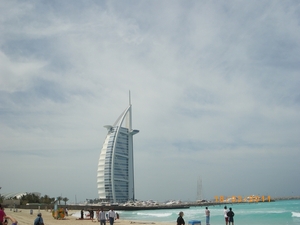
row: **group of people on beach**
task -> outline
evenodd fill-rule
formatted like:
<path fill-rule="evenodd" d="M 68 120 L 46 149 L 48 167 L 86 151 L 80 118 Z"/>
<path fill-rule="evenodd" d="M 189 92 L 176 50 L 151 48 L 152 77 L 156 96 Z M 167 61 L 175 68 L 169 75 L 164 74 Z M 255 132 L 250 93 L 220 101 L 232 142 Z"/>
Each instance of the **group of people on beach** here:
<path fill-rule="evenodd" d="M 233 213 L 231 206 L 228 211 L 227 206 L 224 207 L 224 212 L 225 224 L 228 225 L 228 224 L 231 225 L 231 224 L 234 225 L 234 211 Z M 183 218 L 184 213 L 182 211 L 178 213 L 180 214 L 179 215 L 177 219 L 177 225 L 185 225 L 185 222 Z M 205 209 L 206 225 L 210 225 L 210 211 L 207 206 Z"/>
<path fill-rule="evenodd" d="M 100 225 L 106 225 L 106 221 L 109 221 L 110 223 L 110 225 L 113 225 L 115 220 L 118 219 L 119 219 L 119 214 L 112 209 L 114 208 L 112 208 L 107 212 L 106 213 L 102 207 L 101 209 L 97 214 L 98 221 L 100 221 Z"/>
<path fill-rule="evenodd" d="M 115 220 L 118 219 L 119 219 L 119 217 L 118 213 L 113 210 L 112 207 L 107 213 L 102 207 L 100 211 L 96 211 L 96 214 L 98 222 L 100 222 L 100 225 L 106 225 L 106 221 L 109 221 L 110 225 L 113 225 Z M 4 211 L 4 207 L 0 204 L 0 225 L 8 225 L 8 219 L 12 221 L 11 225 L 17 225 L 18 221 L 14 218 L 12 216 L 6 215 Z M 41 213 L 38 213 L 36 218 L 33 223 L 33 225 L 44 225 L 44 222 Z M 93 210 L 89 210 L 91 218 L 93 218 L 94 211 Z M 84 219 L 83 214 L 83 210 L 81 210 L 81 218 L 79 219 Z"/>
<path fill-rule="evenodd" d="M 117 212 L 116 213 L 112 207 L 107 213 L 102 207 L 100 210 L 101 211 L 96 211 L 96 217 L 98 221 L 99 223 L 100 221 L 100 225 L 106 225 L 106 221 L 109 221 L 110 225 L 113 225 L 115 220 L 120 218 Z M 93 210 L 89 210 L 89 215 L 91 220 L 93 221 L 94 219 L 94 212 Z M 80 219 L 84 219 L 84 212 L 82 208 L 81 212 L 81 216 Z"/>
<path fill-rule="evenodd" d="M 226 225 L 228 225 L 229 222 L 229 225 L 231 224 L 234 225 L 234 211 L 233 213 L 231 206 L 228 211 L 227 206 L 225 206 L 224 209 L 224 214 Z"/>
<path fill-rule="evenodd" d="M 8 218 L 11 222 L 11 225 L 17 225 L 18 223 L 18 221 L 13 217 L 9 215 L 6 215 L 5 211 L 4 213 L 4 208 L 0 203 L 0 225 L 8 225 Z M 38 213 L 37 217 L 34 221 L 34 225 L 44 225 L 43 220 L 41 213 Z"/>
<path fill-rule="evenodd" d="M 4 213 L 4 208 L 0 203 L 0 225 L 8 225 L 8 218 L 11 222 L 11 225 L 17 225 L 18 223 L 18 221 L 16 219 L 9 215 L 6 215 L 5 211 Z M 33 225 L 44 225 L 44 220 L 43 222 L 42 214 L 40 213 L 38 213 L 36 218 L 35 219 L 33 223 Z M 32 208 L 30 211 L 30 214 L 34 213 L 33 212 Z"/>
<path fill-rule="evenodd" d="M 119 218 L 118 214 L 111 208 L 108 212 L 105 212 L 102 207 L 98 215 L 98 221 L 100 221 L 100 225 L 106 225 L 106 220 L 109 220 L 110 224 L 111 225 L 113 225 L 115 220 Z"/>
<path fill-rule="evenodd" d="M 106 225 L 106 221 L 109 221 L 110 225 L 113 225 L 115 220 L 118 219 L 119 215 L 111 208 L 107 213 L 102 207 L 101 210 L 96 212 L 97 219 L 100 224 L 101 225 Z M 10 225 L 17 225 L 18 221 L 14 218 L 12 216 L 6 215 L 4 211 L 4 207 L 0 204 L 0 225 L 8 225 L 8 223 L 7 219 L 11 220 L 12 224 Z M 228 211 L 227 206 L 224 207 L 224 212 L 225 224 L 228 225 L 234 225 L 234 211 L 233 213 L 231 206 Z M 41 213 L 38 213 L 37 217 L 34 221 L 34 225 L 44 225 L 44 222 Z M 181 210 L 177 219 L 177 225 L 185 225 L 185 222 L 183 218 L 184 214 Z M 207 206 L 205 209 L 206 225 L 210 225 L 210 211 Z M 79 219 L 84 219 L 83 216 L 83 210 L 81 210 L 81 218 Z M 93 217 L 93 212 L 90 212 L 90 215 L 92 219 Z"/>

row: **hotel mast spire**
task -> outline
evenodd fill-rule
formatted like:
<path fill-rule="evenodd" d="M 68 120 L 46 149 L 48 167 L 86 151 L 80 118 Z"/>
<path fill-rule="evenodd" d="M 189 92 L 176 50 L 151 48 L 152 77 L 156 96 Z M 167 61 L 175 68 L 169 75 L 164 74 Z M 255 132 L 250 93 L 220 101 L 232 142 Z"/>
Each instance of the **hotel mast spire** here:
<path fill-rule="evenodd" d="M 104 141 L 99 158 L 97 174 L 97 184 L 99 199 L 112 203 L 115 202 L 123 203 L 129 200 L 135 200 L 134 179 L 134 171 L 133 148 L 133 135 L 139 133 L 139 130 L 132 129 L 132 113 L 131 96 L 129 90 L 129 105 L 116 121 L 113 126 L 107 125 L 107 135 Z"/>

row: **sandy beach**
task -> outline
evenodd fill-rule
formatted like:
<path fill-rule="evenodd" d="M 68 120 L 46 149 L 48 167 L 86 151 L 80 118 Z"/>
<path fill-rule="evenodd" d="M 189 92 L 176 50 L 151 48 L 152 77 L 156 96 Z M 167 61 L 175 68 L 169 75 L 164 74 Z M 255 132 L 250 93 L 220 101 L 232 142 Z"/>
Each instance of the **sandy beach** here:
<path fill-rule="evenodd" d="M 69 212 L 69 216 L 68 216 L 61 220 L 57 220 L 52 217 L 52 213 L 49 211 L 44 210 L 40 210 L 42 214 L 43 219 L 45 225 L 83 225 L 100 224 L 100 222 L 94 220 L 94 221 L 86 219 L 82 220 L 79 219 L 73 216 L 71 216 L 71 214 L 76 212 L 71 210 Z M 39 212 L 39 210 L 34 210 L 32 215 L 30 214 L 30 210 L 26 209 L 18 209 L 18 212 L 10 211 L 10 209 L 6 207 L 5 211 L 6 215 L 9 215 L 13 217 L 18 221 L 18 225 L 33 225 L 34 220 Z M 122 220 L 122 218 L 119 218 L 121 219 L 115 221 L 115 224 L 118 225 L 122 224 L 123 225 L 138 224 L 136 225 L 143 224 L 148 224 L 169 225 L 174 225 L 175 221 L 174 223 L 158 222 L 132 221 L 126 220 Z M 8 224 L 8 225 L 12 225 L 10 219 Z M 109 221 L 105 224 L 109 225 Z"/>

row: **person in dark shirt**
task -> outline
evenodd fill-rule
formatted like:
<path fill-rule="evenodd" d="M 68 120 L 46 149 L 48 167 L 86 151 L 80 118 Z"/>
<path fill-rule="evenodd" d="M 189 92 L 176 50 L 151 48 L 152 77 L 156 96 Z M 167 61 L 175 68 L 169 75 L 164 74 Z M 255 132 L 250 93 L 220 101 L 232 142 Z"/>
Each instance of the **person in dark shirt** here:
<path fill-rule="evenodd" d="M 34 225 L 44 225 L 43 218 L 42 219 L 42 214 L 40 213 L 38 213 L 37 217 L 34 221 Z"/>
<path fill-rule="evenodd" d="M 184 213 L 182 211 L 180 212 L 179 213 L 179 217 L 177 219 L 177 225 L 185 225 L 185 222 L 183 218 Z"/>
<path fill-rule="evenodd" d="M 233 216 L 234 218 L 234 211 L 233 213 L 232 208 L 229 208 L 229 211 L 227 213 L 229 225 L 232 223 L 232 225 L 234 225 L 234 221 Z"/>
<path fill-rule="evenodd" d="M 84 219 L 84 213 L 82 208 L 81 210 L 81 218 L 79 219 Z"/>

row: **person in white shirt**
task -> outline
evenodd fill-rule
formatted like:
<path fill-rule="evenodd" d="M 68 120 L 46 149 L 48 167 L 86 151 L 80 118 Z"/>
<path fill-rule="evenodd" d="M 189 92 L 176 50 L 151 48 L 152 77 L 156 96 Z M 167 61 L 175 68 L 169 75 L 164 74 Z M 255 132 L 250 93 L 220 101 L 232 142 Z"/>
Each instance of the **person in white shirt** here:
<path fill-rule="evenodd" d="M 226 225 L 228 225 L 228 216 L 227 215 L 228 211 L 227 206 L 225 206 L 224 209 L 224 216 Z"/>
<path fill-rule="evenodd" d="M 209 225 L 210 223 L 210 212 L 207 206 L 205 211 L 206 219 L 206 225 Z"/>
<path fill-rule="evenodd" d="M 108 217 L 110 222 L 110 225 L 113 225 L 115 218 L 116 220 L 116 215 L 115 211 L 111 208 L 108 213 Z"/>
<path fill-rule="evenodd" d="M 100 225 L 106 225 L 106 213 L 103 209 L 102 207 L 99 213 L 98 220 L 100 221 Z"/>

